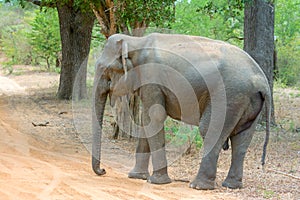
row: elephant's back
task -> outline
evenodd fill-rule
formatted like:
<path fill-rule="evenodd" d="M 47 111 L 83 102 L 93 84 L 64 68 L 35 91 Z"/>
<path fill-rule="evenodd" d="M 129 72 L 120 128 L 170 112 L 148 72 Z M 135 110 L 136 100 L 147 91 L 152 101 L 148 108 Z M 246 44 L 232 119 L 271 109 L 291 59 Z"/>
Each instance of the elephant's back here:
<path fill-rule="evenodd" d="M 149 35 L 146 42 L 145 49 L 154 49 L 156 52 L 156 56 L 162 59 L 164 58 L 168 59 L 170 58 L 174 59 L 177 55 L 178 59 L 184 60 L 195 66 L 203 67 L 211 65 L 218 66 L 220 65 L 220 62 L 225 62 L 227 57 L 228 58 L 236 61 L 236 54 L 245 58 L 244 51 L 239 48 L 222 41 L 210 39 L 205 37 L 195 36 L 182 35 L 178 34 L 161 34 L 155 33 Z"/>
<path fill-rule="evenodd" d="M 256 91 L 258 90 L 267 92 L 269 86 L 267 79 L 264 73 L 257 63 L 243 50 L 237 47 L 222 41 L 215 40 L 203 37 L 171 34 L 160 34 L 157 33 L 149 35 L 150 41 L 149 46 L 154 47 L 156 50 L 157 57 L 164 63 L 180 72 L 184 77 L 190 81 L 194 89 L 200 88 L 196 86 L 206 84 L 211 80 L 208 79 L 215 79 L 216 88 L 218 84 L 223 84 L 228 88 L 237 88 L 246 91 Z"/>

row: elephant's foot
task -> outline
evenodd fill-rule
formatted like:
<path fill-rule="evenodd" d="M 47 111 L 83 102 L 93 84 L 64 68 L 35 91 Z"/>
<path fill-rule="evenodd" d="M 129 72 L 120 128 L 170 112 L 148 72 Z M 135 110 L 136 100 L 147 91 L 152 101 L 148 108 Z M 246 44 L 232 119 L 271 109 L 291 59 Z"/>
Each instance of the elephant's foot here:
<path fill-rule="evenodd" d="M 130 178 L 137 179 L 148 180 L 146 179 L 150 176 L 149 172 L 140 172 L 133 170 L 130 172 L 129 171 L 128 177 Z"/>
<path fill-rule="evenodd" d="M 238 181 L 231 178 L 226 178 L 224 182 L 222 184 L 223 187 L 225 187 L 233 189 L 239 189 L 243 187 L 242 181 Z"/>
<path fill-rule="evenodd" d="M 152 184 L 166 184 L 171 183 L 171 179 L 169 177 L 167 173 L 163 174 L 157 173 L 154 172 L 152 176 L 148 177 L 147 181 Z"/>
<path fill-rule="evenodd" d="M 201 190 L 213 190 L 215 187 L 215 181 L 207 180 L 204 181 L 204 180 L 197 178 L 195 180 L 190 183 L 189 187 L 194 189 Z"/>

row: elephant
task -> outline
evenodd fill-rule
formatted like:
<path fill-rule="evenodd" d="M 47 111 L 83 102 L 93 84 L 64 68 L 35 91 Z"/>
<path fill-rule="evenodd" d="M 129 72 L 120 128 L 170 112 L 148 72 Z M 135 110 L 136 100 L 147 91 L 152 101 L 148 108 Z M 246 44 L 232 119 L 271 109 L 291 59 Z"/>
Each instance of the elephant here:
<path fill-rule="evenodd" d="M 266 135 L 263 148 L 262 165 L 264 165 L 270 129 L 271 93 L 267 78 L 258 64 L 245 52 L 239 48 L 224 42 L 203 37 L 174 34 L 152 33 L 146 36 L 139 37 L 117 34 L 110 36 L 107 41 L 102 54 L 97 62 L 93 93 L 93 113 L 92 122 L 93 126 L 92 159 L 92 169 L 98 176 L 106 173 L 105 169 L 100 168 L 102 124 L 106 101 L 109 97 L 112 106 L 116 99 L 125 97 L 129 94 L 134 94 L 140 96 L 142 107 L 142 122 L 138 129 L 138 139 L 135 156 L 135 167 L 128 173 L 129 178 L 142 179 L 154 184 L 164 184 L 172 182 L 168 174 L 165 144 L 164 123 L 167 116 L 199 127 L 200 133 L 204 140 L 203 154 L 198 172 L 194 180 L 190 182 L 190 188 L 206 190 L 215 188 L 215 183 L 218 157 L 221 149 L 228 149 L 230 140 L 232 157 L 230 168 L 227 176 L 221 185 L 230 188 L 242 188 L 243 168 L 244 158 L 252 138 L 261 113 L 265 111 L 266 119 Z M 151 156 L 153 171 L 151 176 L 148 169 Z"/>

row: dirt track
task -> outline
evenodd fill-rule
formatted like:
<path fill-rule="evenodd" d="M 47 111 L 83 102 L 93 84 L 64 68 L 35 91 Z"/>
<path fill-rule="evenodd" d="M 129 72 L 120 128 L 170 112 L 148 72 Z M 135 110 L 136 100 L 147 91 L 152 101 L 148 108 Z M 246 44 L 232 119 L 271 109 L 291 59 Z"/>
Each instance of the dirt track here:
<path fill-rule="evenodd" d="M 0 173 L 0 199 L 195 199 L 208 198 L 213 199 L 214 195 L 204 194 L 186 188 L 186 184 L 174 184 L 166 186 L 153 186 L 138 180 L 131 180 L 127 178 L 125 174 L 117 173 L 111 167 L 106 167 L 109 174 L 103 177 L 98 177 L 93 174 L 90 169 L 88 155 L 65 154 L 61 152 L 55 152 L 44 149 L 42 144 L 26 135 L 18 130 L 17 126 L 14 125 L 15 122 L 3 116 L 7 115 L 7 110 L 1 109 L 0 130 L 1 134 L 0 163 L 1 168 Z"/>
<path fill-rule="evenodd" d="M 218 166 L 217 187 L 215 191 L 199 191 L 188 188 L 188 183 L 174 181 L 173 183 L 166 185 L 153 185 L 141 180 L 135 180 L 127 178 L 127 173 L 131 166 L 127 164 L 122 165 L 120 161 L 123 159 L 117 150 L 113 145 L 108 146 L 104 164 L 107 174 L 101 177 L 97 176 L 92 172 L 90 164 L 90 155 L 79 138 L 73 124 L 72 106 L 70 102 L 57 100 L 54 96 L 58 81 L 58 74 L 30 72 L 17 76 L 4 77 L 0 75 L 0 196 L 0 200 L 15 199 L 63 199 L 158 199 L 265 199 L 300 199 L 299 188 L 299 180 L 286 175 L 300 177 L 300 158 L 299 133 L 284 133 L 272 139 L 269 147 L 266 173 L 260 169 L 259 161 L 264 134 L 257 134 L 251 146 L 245 163 L 244 182 L 245 188 L 240 190 L 231 190 L 223 188 L 219 185 L 225 177 L 230 163 L 230 151 L 221 153 Z M 192 180 L 200 164 L 195 152 L 169 167 L 171 178 L 177 177 Z M 293 111 L 293 118 L 297 127 L 300 123 L 299 113 Z M 280 115 L 289 110 L 280 104 Z M 50 122 L 46 127 L 32 125 L 40 123 L 44 124 Z M 109 123 L 106 118 L 103 125 L 109 128 Z M 284 173 L 283 175 L 269 170 L 274 169 Z M 299 102 L 300 98 L 292 99 L 292 102 Z"/>

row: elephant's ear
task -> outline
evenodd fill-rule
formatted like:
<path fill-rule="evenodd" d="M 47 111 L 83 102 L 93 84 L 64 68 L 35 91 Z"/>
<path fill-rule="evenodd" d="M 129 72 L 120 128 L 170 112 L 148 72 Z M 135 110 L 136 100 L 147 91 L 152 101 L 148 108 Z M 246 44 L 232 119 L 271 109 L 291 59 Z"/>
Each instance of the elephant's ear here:
<path fill-rule="evenodd" d="M 125 74 L 125 80 L 127 77 L 127 72 L 128 70 L 126 60 L 128 57 L 128 46 L 127 42 L 123 39 L 122 39 L 118 41 L 117 42 L 120 48 L 120 52 L 121 56 L 123 69 Z"/>

